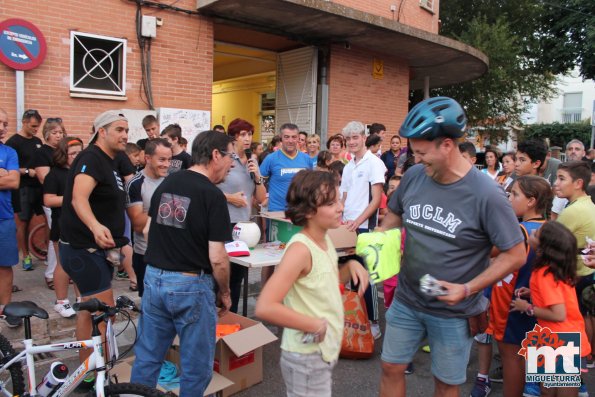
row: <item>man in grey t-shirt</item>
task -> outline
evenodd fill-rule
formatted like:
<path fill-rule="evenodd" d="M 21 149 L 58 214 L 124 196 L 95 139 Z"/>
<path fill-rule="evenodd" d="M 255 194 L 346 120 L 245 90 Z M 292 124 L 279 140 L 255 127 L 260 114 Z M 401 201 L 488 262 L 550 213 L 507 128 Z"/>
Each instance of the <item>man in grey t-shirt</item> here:
<path fill-rule="evenodd" d="M 127 199 L 126 210 L 131 222 L 134 233 L 133 262 L 133 267 L 137 277 L 138 295 L 142 297 L 144 290 L 144 277 L 146 266 L 144 262 L 144 256 L 147 246 L 147 242 L 143 234 L 143 230 L 147 222 L 151 199 L 153 194 L 157 188 L 167 176 L 172 157 L 172 150 L 171 145 L 166 139 L 160 138 L 156 138 L 146 142 L 144 154 L 145 158 L 145 168 L 134 176 L 126 185 Z"/>
<path fill-rule="evenodd" d="M 383 220 L 381 230 L 402 226 L 406 233 L 400 273 L 395 299 L 386 314 L 386 327 L 382 358 L 381 396 L 406 396 L 404 371 L 424 338 L 428 340 L 432 356 L 432 371 L 435 381 L 435 396 L 459 396 L 459 384 L 464 383 L 473 336 L 467 320 L 485 311 L 488 303 L 480 292 L 521 267 L 525 260 L 525 249 L 518 223 L 502 189 L 484 176 L 462 157 L 455 139 L 463 135 L 466 118 L 460 105 L 450 98 L 438 97 L 425 100 L 412 109 L 400 130 L 400 135 L 409 139 L 418 164 L 405 173 L 399 187 L 388 205 L 390 211 Z M 420 292 L 420 278 L 427 273 L 438 279 L 447 294 L 436 298 Z M 494 245 L 500 252 L 490 264 L 490 251 Z"/>

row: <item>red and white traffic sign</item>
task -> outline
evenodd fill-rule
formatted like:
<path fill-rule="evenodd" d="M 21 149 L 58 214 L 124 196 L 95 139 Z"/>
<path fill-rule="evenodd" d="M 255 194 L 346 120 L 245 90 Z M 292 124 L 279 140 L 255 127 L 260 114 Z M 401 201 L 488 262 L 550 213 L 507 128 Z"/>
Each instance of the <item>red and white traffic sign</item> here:
<path fill-rule="evenodd" d="M 17 70 L 30 70 L 40 65 L 43 61 L 46 55 L 47 47 L 45 39 L 41 31 L 33 24 L 25 20 L 13 18 L 0 22 L 0 61 L 10 67 Z"/>

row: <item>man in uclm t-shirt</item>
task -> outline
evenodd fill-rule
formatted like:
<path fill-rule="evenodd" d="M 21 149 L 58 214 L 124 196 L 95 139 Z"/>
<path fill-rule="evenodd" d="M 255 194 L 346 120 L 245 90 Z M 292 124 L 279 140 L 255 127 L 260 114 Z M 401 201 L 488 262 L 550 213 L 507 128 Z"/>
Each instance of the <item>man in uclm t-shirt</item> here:
<path fill-rule="evenodd" d="M 487 299 L 482 295 L 483 290 L 521 267 L 526 260 L 522 234 L 513 211 L 502 189 L 469 163 L 458 150 L 457 139 L 462 136 L 466 123 L 466 117 L 461 106 L 450 97 L 428 98 L 416 105 L 407 116 L 400 130 L 401 137 L 408 138 L 418 163 L 407 171 L 388 205 L 390 212 L 384 217 L 380 230 L 386 230 L 402 226 L 406 232 L 399 282 L 393 303 L 386 314 L 386 326 L 382 356 L 381 396 L 405 396 L 405 370 L 426 334 L 431 348 L 435 386 L 435 395 L 448 396 L 460 394 L 459 386 L 466 382 L 466 371 L 474 334 L 481 332 L 473 326 L 479 316 L 487 310 Z M 433 276 L 441 287 L 443 295 L 436 296 L 420 291 L 420 279 L 426 274 Z M 501 252 L 490 262 L 490 251 L 494 245 Z"/>

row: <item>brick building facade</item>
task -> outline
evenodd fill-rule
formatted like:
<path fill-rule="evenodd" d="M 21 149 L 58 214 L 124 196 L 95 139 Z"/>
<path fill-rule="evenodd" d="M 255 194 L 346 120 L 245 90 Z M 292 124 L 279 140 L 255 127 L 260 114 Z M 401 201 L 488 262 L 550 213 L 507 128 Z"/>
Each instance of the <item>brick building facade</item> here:
<path fill-rule="evenodd" d="M 414 73 L 411 50 L 397 51 L 383 50 L 382 40 L 390 40 L 391 33 L 399 40 L 405 40 L 411 34 L 414 48 L 427 42 L 430 50 L 441 46 L 451 52 L 452 42 L 445 43 L 439 35 L 438 1 L 429 1 L 432 11 L 416 2 L 403 2 L 395 11 L 391 11 L 392 0 L 337 0 L 332 2 L 301 0 L 263 0 L 247 2 L 230 0 L 212 1 L 180 0 L 174 4 L 181 10 L 162 9 L 146 4 L 141 7 L 142 14 L 159 17 L 163 24 L 157 28 L 157 37 L 151 40 L 152 88 L 155 107 L 212 110 L 214 46 L 217 41 L 216 31 L 225 31 L 228 24 L 246 29 L 247 23 L 256 31 L 288 37 L 298 46 L 319 43 L 328 52 L 328 135 L 339 132 L 347 121 L 383 122 L 393 134 L 407 113 L 409 92 Z M 97 114 L 108 109 L 149 109 L 142 94 L 140 50 L 136 35 L 137 2 L 129 0 L 107 0 L 100 2 L 65 0 L 58 2 L 43 0 L 4 0 L 0 13 L 0 22 L 10 18 L 20 18 L 32 22 L 44 33 L 48 47 L 45 62 L 38 68 L 25 72 L 25 107 L 39 110 L 43 117 L 62 117 L 69 134 L 87 138 L 92 121 Z M 70 89 L 71 31 L 127 39 L 126 92 L 124 97 L 73 94 Z M 317 24 L 324 25 L 327 16 L 358 29 L 358 33 L 346 38 L 345 43 L 304 24 L 302 33 L 299 26 L 285 27 L 303 11 L 322 19 Z M 0 107 L 9 112 L 10 134 L 16 132 L 16 102 L 15 71 L 0 63 Z M 478 52 L 468 56 L 476 71 L 472 73 L 460 72 L 465 78 L 451 77 L 453 82 L 477 77 L 486 71 L 487 61 Z M 258 21 L 258 15 L 250 14 L 247 5 L 258 4 L 281 24 L 275 27 Z M 382 60 L 384 68 L 383 79 L 374 79 L 372 75 L 373 62 L 376 58 Z M 356 41 L 365 36 L 377 41 L 377 48 L 368 48 Z M 462 45 L 452 51 L 456 56 L 467 51 Z M 355 40 L 353 45 L 345 45 L 349 40 Z"/>

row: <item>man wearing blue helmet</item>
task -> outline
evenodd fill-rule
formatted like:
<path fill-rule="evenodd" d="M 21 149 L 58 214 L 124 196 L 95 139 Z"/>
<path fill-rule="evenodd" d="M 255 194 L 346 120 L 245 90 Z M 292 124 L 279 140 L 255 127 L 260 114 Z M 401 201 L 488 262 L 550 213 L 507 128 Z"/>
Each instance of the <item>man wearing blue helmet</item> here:
<path fill-rule="evenodd" d="M 380 227 L 385 230 L 402 226 L 406 231 L 406 236 L 399 282 L 394 301 L 386 315 L 386 328 L 382 356 L 381 396 L 406 396 L 406 388 L 404 371 L 425 337 L 429 341 L 432 357 L 431 369 L 435 380 L 435 396 L 459 396 L 459 386 L 466 381 L 466 371 L 474 334 L 484 331 L 477 329 L 478 320 L 487 308 L 488 302 L 481 291 L 521 267 L 525 260 L 523 238 L 511 207 L 502 189 L 483 175 L 462 156 L 456 142 L 464 133 L 466 118 L 462 107 L 451 98 L 437 97 L 425 100 L 414 107 L 407 116 L 400 130 L 400 136 L 409 139 L 417 164 L 405 173 L 399 187 L 389 202 L 389 210 Z M 420 279 L 427 274 L 433 276 L 441 286 L 434 296 L 420 290 Z M 494 246 L 501 252 L 490 263 L 490 252 Z"/>

